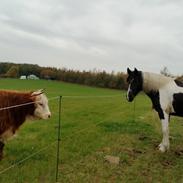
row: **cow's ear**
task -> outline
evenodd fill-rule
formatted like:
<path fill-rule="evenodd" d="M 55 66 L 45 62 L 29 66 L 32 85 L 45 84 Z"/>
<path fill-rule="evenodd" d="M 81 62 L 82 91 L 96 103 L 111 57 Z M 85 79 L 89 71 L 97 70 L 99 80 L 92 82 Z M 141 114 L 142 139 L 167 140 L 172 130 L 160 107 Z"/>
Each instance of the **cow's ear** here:
<path fill-rule="evenodd" d="M 130 75 L 132 71 L 128 68 L 127 67 L 127 71 L 128 75 Z"/>
<path fill-rule="evenodd" d="M 39 90 L 32 92 L 31 96 L 36 96 L 40 95 L 44 93 L 44 89 L 39 89 Z"/>

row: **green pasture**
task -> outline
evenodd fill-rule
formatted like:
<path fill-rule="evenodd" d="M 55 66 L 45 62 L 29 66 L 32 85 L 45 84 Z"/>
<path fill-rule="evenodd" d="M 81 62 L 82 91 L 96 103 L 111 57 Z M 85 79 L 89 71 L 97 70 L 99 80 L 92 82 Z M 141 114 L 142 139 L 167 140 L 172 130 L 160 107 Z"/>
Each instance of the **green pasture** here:
<path fill-rule="evenodd" d="M 67 96 L 62 98 L 61 131 L 60 154 L 58 182 L 69 183 L 127 183 L 146 183 L 152 182 L 179 183 L 183 182 L 183 118 L 171 117 L 170 130 L 170 151 L 164 154 L 160 153 L 157 148 L 162 138 L 161 127 L 157 114 L 152 109 L 151 101 L 143 94 L 139 94 L 134 103 L 128 103 L 126 100 L 126 92 L 124 91 L 95 88 L 53 81 L 37 80 L 28 80 L 0 79 L 0 89 L 21 90 L 25 91 L 45 88 L 47 94 L 52 115 L 51 119 L 24 123 L 19 130 L 16 137 L 8 141 L 5 147 L 5 157 L 0 163 L 0 182 L 5 183 L 51 183 L 55 182 L 56 160 L 56 144 L 58 125 L 58 100 L 52 98 L 60 95 Z M 110 155 L 119 157 L 120 161 L 119 165 L 111 164 L 105 160 L 105 155 Z M 76 96 L 90 96 L 88 97 L 74 97 Z"/>

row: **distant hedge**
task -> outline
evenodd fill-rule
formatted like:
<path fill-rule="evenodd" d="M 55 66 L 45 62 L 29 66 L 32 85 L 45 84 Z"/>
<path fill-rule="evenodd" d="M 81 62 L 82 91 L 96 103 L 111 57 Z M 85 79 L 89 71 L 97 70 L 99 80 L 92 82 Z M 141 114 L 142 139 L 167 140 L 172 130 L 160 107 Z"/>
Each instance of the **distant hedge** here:
<path fill-rule="evenodd" d="M 126 79 L 126 74 L 122 72 L 114 73 L 115 72 L 110 73 L 93 70 L 94 71 L 81 71 L 64 68 L 44 67 L 40 67 L 39 65 L 27 64 L 18 64 L 6 62 L 1 62 L 0 65 L 0 77 L 17 78 L 18 78 L 23 75 L 27 76 L 31 74 L 33 74 L 42 79 L 46 79 L 62 81 L 67 82 L 76 83 L 91 86 L 107 88 L 118 89 L 125 89 L 127 88 Z"/>

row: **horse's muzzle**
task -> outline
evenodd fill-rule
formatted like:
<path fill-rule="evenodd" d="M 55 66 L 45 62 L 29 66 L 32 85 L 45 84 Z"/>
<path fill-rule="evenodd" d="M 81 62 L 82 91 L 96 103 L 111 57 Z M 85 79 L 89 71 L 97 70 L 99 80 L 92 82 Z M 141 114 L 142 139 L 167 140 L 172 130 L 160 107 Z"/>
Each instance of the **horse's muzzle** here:
<path fill-rule="evenodd" d="M 130 91 L 127 95 L 127 100 L 130 102 L 132 102 L 134 98 L 134 96 Z"/>

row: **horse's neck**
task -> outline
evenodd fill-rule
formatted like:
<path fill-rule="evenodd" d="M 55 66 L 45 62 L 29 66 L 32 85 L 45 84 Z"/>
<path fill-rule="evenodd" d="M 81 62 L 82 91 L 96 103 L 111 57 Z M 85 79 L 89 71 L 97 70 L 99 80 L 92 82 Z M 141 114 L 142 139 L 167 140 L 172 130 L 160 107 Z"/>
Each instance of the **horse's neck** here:
<path fill-rule="evenodd" d="M 157 91 L 162 87 L 166 85 L 170 82 L 173 81 L 173 78 L 168 77 L 161 75 L 152 73 L 144 72 L 143 73 L 143 88 L 144 92 L 148 93 L 148 92 L 153 90 Z"/>

